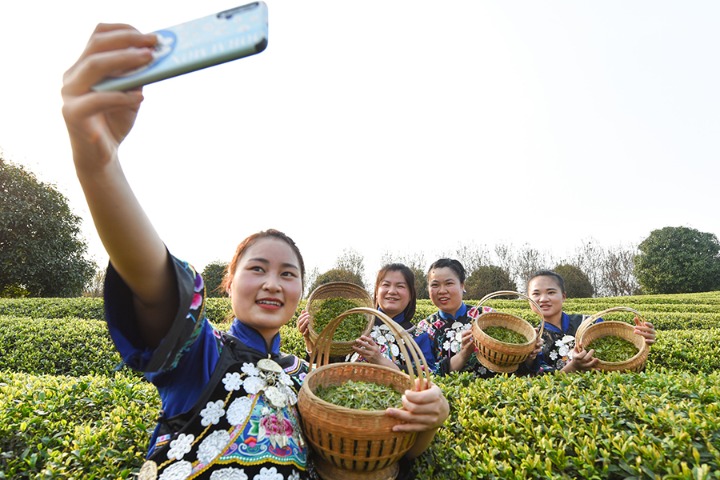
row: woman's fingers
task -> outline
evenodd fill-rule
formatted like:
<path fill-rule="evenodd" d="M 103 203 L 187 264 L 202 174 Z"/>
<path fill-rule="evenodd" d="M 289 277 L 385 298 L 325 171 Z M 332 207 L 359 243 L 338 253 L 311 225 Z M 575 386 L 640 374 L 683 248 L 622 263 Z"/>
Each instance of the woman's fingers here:
<path fill-rule="evenodd" d="M 390 408 L 385 411 L 388 415 L 404 422 L 392 428 L 395 431 L 414 431 L 419 432 L 439 427 L 449 415 L 449 406 L 441 390 L 435 385 L 430 385 L 430 387 L 421 391 L 410 390 L 406 391 L 402 398 L 403 404 L 403 409 Z"/>
<path fill-rule="evenodd" d="M 136 29 L 130 25 L 122 24 L 98 24 L 95 30 L 89 39 L 84 50 L 79 59 L 79 60 L 90 55 L 100 52 L 105 52 L 129 48 L 153 48 L 157 42 L 157 37 L 154 33 L 146 34 L 141 33 Z"/>
<path fill-rule="evenodd" d="M 636 325 L 634 332 L 644 337 L 646 344 L 650 345 L 654 343 L 656 339 L 656 331 L 653 324 L 649 322 L 641 322 L 637 327 Z"/>
<path fill-rule="evenodd" d="M 372 338 L 368 336 L 362 335 L 355 340 L 355 343 L 352 348 L 357 353 L 362 356 L 368 361 L 375 363 L 380 358 L 381 354 L 380 348 Z"/>
<path fill-rule="evenodd" d="M 152 50 L 148 48 L 125 48 L 125 49 L 96 53 L 85 57 L 68 70 L 64 76 L 63 96 L 84 94 L 90 90 L 92 86 L 107 77 L 120 75 L 141 67 L 152 61 Z"/>
<path fill-rule="evenodd" d="M 132 27 L 124 24 L 99 24 L 89 39 L 83 52 L 73 66 L 65 72 L 64 79 L 63 96 L 82 94 L 86 92 L 95 84 L 106 77 L 126 73 L 147 64 L 153 59 L 152 50 L 157 41 L 157 37 L 153 34 L 142 34 Z"/>
<path fill-rule="evenodd" d="M 309 314 L 307 311 L 303 310 L 297 320 L 297 325 L 298 329 L 303 336 L 309 336 Z"/>
<path fill-rule="evenodd" d="M 77 119 L 82 119 L 90 117 L 100 113 L 115 109 L 130 109 L 134 114 L 138 110 L 143 99 L 142 91 L 138 90 L 126 92 L 89 93 L 83 96 L 69 96 L 65 98 L 62 110 L 63 115 L 67 123 L 70 125 Z"/>

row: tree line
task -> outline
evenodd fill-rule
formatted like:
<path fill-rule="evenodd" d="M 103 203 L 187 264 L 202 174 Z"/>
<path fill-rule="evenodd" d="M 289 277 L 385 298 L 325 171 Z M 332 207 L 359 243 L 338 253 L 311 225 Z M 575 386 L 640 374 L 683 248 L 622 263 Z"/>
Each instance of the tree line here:
<path fill-rule="evenodd" d="M 651 232 L 639 245 L 604 247 L 591 238 L 584 240 L 571 256 L 556 258 L 527 244 L 517 247 L 506 244 L 495 245 L 491 250 L 488 246 L 465 245 L 441 255 L 459 260 L 467 270 L 466 290 L 468 298 L 479 299 L 488 293 L 500 290 L 524 291 L 527 280 L 533 272 L 542 269 L 555 270 L 565 278 L 569 297 L 575 298 L 670 293 L 689 293 L 720 290 L 720 245 L 716 235 L 691 228 L 668 226 Z M 67 297 L 102 294 L 103 271 L 87 257 L 88 244 L 80 234 L 80 218 L 71 212 L 67 199 L 51 184 L 42 182 L 23 167 L 5 160 L 0 154 L 0 297 Z M 308 275 L 306 295 L 322 284 L 334 281 L 348 281 L 372 290 L 374 279 L 367 279 L 362 255 L 351 249 L 345 249 L 331 268 L 323 273 L 314 268 Z M 415 271 L 417 298 L 428 298 L 426 271 L 429 263 L 422 252 L 398 255 L 387 252 L 381 257 L 381 263 L 403 263 Z M 208 264 L 203 271 L 209 296 L 224 296 L 219 286 L 227 264 L 219 261 Z"/>

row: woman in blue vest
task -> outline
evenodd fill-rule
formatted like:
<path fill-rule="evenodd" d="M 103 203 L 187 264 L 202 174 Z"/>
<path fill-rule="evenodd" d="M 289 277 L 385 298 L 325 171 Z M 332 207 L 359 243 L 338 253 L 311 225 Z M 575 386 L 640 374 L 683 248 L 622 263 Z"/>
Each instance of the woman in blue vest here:
<path fill-rule="evenodd" d="M 545 317 L 545 327 L 543 333 L 543 349 L 538 355 L 531 370 L 543 373 L 552 371 L 573 372 L 590 370 L 597 365 L 598 359 L 593 356 L 594 350 L 575 352 L 575 334 L 582 321 L 588 316 L 580 314 L 568 314 L 563 311 L 563 305 L 567 297 L 565 289 L 564 279 L 554 271 L 546 270 L 540 270 L 531 276 L 527 285 L 528 296 L 536 302 L 540 308 L 540 313 Z M 645 339 L 646 344 L 651 345 L 655 342 L 656 331 L 652 323 L 644 322 L 635 327 L 635 333 L 642 335 Z"/>
<path fill-rule="evenodd" d="M 91 87 L 103 78 L 137 69 L 151 62 L 157 37 L 120 24 L 102 24 L 97 27 L 76 63 L 64 74 L 63 113 L 70 138 L 75 168 L 99 235 L 110 258 L 106 290 L 106 317 L 112 339 L 127 365 L 142 372 L 155 385 L 162 402 L 162 412 L 152 437 L 147 459 L 138 476 L 143 479 L 228 478 L 295 480 L 313 477 L 297 409 L 297 394 L 309 366 L 302 359 L 280 352 L 280 329 L 293 317 L 303 290 L 305 266 L 296 244 L 284 234 L 273 229 L 253 234 L 240 243 L 229 266 L 224 285 L 230 296 L 234 318 L 228 332 L 218 331 L 204 315 L 206 298 L 203 278 L 187 263 L 172 256 L 146 215 L 123 173 L 118 154 L 120 145 L 132 128 L 144 96 L 139 89 L 123 92 L 95 92 Z M 425 450 L 450 411 L 440 389 L 434 385 L 424 391 L 405 391 L 402 409 L 388 408 L 385 414 L 402 421 L 393 430 L 419 432 L 407 456 L 415 457 Z M 262 207 L 251 203 L 231 205 L 234 219 L 242 219 L 242 212 Z M 183 192 L 200 195 L 190 182 Z M 198 225 L 190 225 L 189 235 L 198 231 Z M 287 201 L 288 211 L 295 207 Z"/>

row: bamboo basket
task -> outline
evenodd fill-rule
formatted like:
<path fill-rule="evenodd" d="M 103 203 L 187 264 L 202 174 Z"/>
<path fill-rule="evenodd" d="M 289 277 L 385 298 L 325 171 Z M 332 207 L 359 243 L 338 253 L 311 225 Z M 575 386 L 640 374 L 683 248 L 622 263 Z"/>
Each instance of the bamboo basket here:
<path fill-rule="evenodd" d="M 632 325 L 622 321 L 603 321 L 599 323 L 594 323 L 608 313 L 622 311 L 634 313 L 636 326 L 641 321 L 645 321 L 640 313 L 629 307 L 618 306 L 607 309 L 590 316 L 583 321 L 576 331 L 575 340 L 576 350 L 580 351 L 597 339 L 608 336 L 615 336 L 633 343 L 638 350 L 634 356 L 627 360 L 619 362 L 611 362 L 600 360 L 594 369 L 605 371 L 622 371 L 637 372 L 642 371 L 648 357 L 649 349 L 643 336 L 635 333 Z"/>
<path fill-rule="evenodd" d="M 472 332 L 475 344 L 477 348 L 476 357 L 481 364 L 490 370 L 501 373 L 511 373 L 516 371 L 522 362 L 526 360 L 535 348 L 538 336 L 542 336 L 544 325 L 544 318 L 538 305 L 529 297 L 521 293 L 510 291 L 497 291 L 487 295 L 480 300 L 477 307 L 479 311 L 483 303 L 492 298 L 499 296 L 511 295 L 524 297 L 532 303 L 541 319 L 539 331 L 524 319 L 506 313 L 496 312 L 487 312 L 480 315 L 472 322 Z M 527 342 L 520 344 L 506 343 L 491 337 L 485 333 L 483 329 L 495 326 L 507 328 L 525 336 Z"/>
<path fill-rule="evenodd" d="M 323 300 L 334 298 L 342 298 L 357 302 L 359 307 L 373 308 L 373 304 L 372 300 L 368 292 L 363 288 L 355 284 L 348 282 L 331 282 L 319 286 L 310 294 L 306 303 L 306 308 L 309 315 L 308 333 L 312 343 L 316 344 L 319 334 L 314 328 L 315 320 L 315 316 L 319 309 Z M 330 348 L 330 355 L 334 357 L 342 357 L 353 353 L 352 347 L 354 344 L 354 339 L 350 341 L 332 341 Z M 363 333 L 364 336 L 369 334 L 375 321 L 374 316 L 368 313 L 364 313 L 367 318 L 367 325 Z"/>
<path fill-rule="evenodd" d="M 305 436 L 315 455 L 315 463 L 319 474 L 325 480 L 347 479 L 352 480 L 390 480 L 396 478 L 399 469 L 398 461 L 415 443 L 417 432 L 393 432 L 392 427 L 400 421 L 387 416 L 383 410 L 370 411 L 353 409 L 332 404 L 317 397 L 314 392 L 320 387 L 339 385 L 350 379 L 357 381 L 367 381 L 389 386 L 401 393 L 408 389 L 429 388 L 429 369 L 422 353 L 415 341 L 403 328 L 382 312 L 371 308 L 359 307 L 347 311 L 335 318 L 320 334 L 310 360 L 310 370 L 305 379 L 298 395 L 298 406 Z M 366 313 L 378 318 L 401 340 L 398 345 L 404 357 L 409 360 L 407 373 L 390 367 L 361 362 L 329 363 L 332 336 L 339 323 L 346 317 L 355 313 Z M 313 369 L 317 361 L 318 368 Z"/>

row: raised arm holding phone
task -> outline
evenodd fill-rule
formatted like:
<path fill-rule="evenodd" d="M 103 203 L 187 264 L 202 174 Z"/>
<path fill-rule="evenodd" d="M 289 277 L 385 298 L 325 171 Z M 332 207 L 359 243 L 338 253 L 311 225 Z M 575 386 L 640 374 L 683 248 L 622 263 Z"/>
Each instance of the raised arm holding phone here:
<path fill-rule="evenodd" d="M 301 253 L 293 241 L 280 231 L 268 230 L 251 235 L 240 243 L 227 270 L 224 286 L 230 295 L 234 317 L 229 333 L 216 330 L 202 314 L 205 297 L 203 278 L 187 263 L 171 255 L 139 203 L 123 173 L 118 153 L 119 146 L 131 130 L 144 97 L 141 90 L 97 91 L 92 88 L 103 79 L 135 70 L 153 62 L 157 35 L 141 33 L 125 24 L 98 24 L 77 62 L 65 73 L 62 91 L 64 116 L 71 143 L 75 168 L 99 235 L 110 257 L 105 294 L 106 313 L 109 332 L 125 362 L 156 385 L 164 409 L 150 441 L 148 456 L 138 478 L 259 478 L 288 479 L 315 478 L 297 413 L 297 392 L 307 371 L 306 361 L 280 352 L 280 328 L 293 317 L 302 293 L 305 269 Z M 407 456 L 411 458 L 423 453 L 449 413 L 448 403 L 439 388 L 433 384 L 428 390 L 404 392 L 402 409 L 390 408 L 385 413 L 402 421 L 395 429 L 420 432 Z"/>

